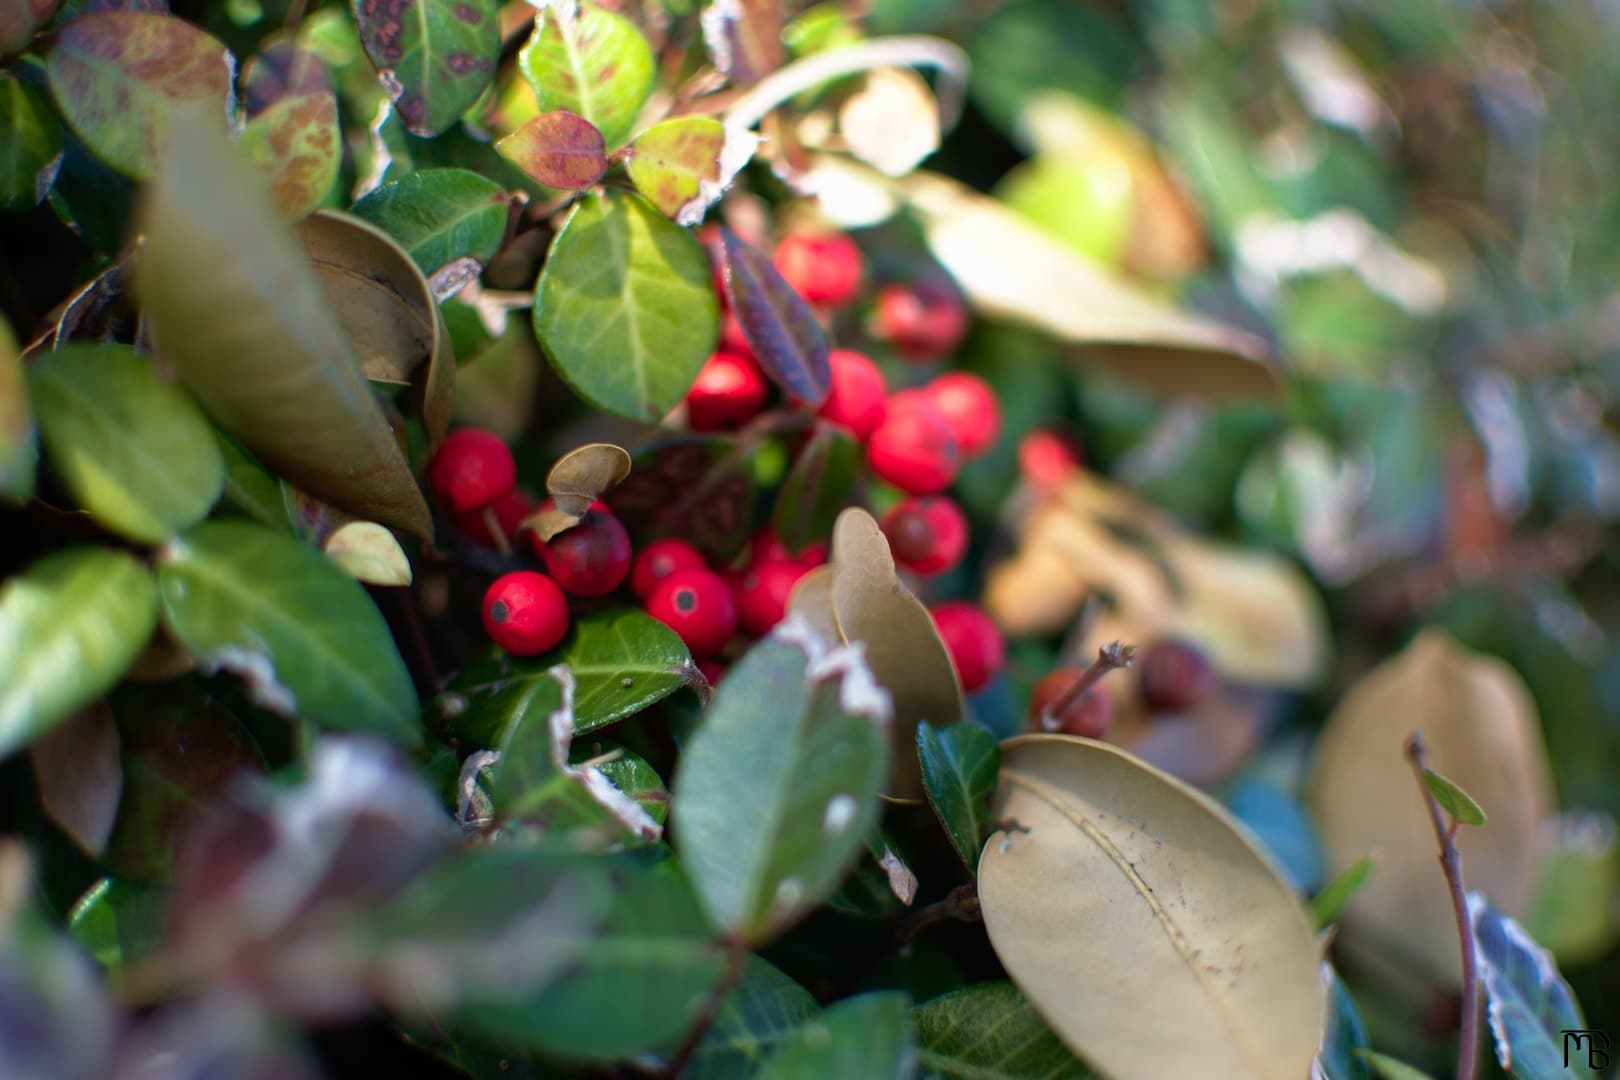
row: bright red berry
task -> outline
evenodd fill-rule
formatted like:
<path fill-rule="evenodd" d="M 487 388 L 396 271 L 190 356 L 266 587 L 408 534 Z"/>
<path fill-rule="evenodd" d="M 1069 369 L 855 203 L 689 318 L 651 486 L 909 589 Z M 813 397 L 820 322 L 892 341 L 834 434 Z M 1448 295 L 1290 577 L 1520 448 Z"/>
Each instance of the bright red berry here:
<path fill-rule="evenodd" d="M 827 560 L 828 548 L 826 542 L 821 540 L 813 541 L 797 554 L 792 553 L 780 539 L 771 526 L 765 525 L 752 536 L 747 566 L 751 568 L 774 562 L 784 562 L 796 564 L 808 569 L 824 564 Z"/>
<path fill-rule="evenodd" d="M 943 282 L 924 281 L 909 285 L 888 285 L 878 292 L 871 328 L 873 336 L 890 344 L 904 359 L 922 364 L 955 350 L 966 334 L 969 322 L 966 306 L 953 286 Z"/>
<path fill-rule="evenodd" d="M 848 303 L 858 295 L 863 273 L 863 260 L 859 247 L 845 234 L 818 235 L 799 233 L 786 236 L 779 243 L 772 258 L 776 268 L 793 288 L 809 303 L 838 307 Z"/>
<path fill-rule="evenodd" d="M 515 463 L 510 451 L 502 440 L 491 432 L 475 428 L 462 428 L 452 432 L 444 439 L 429 468 L 429 482 L 436 493 L 457 513 L 479 508 L 490 503 L 511 491 L 516 481 Z"/>
<path fill-rule="evenodd" d="M 508 545 L 514 541 L 519 526 L 523 520 L 536 510 L 536 501 L 526 492 L 514 489 L 489 504 L 455 514 L 456 526 L 467 538 L 484 547 L 493 548 L 498 546 L 490 523 L 491 518 Z"/>
<path fill-rule="evenodd" d="M 705 569 L 707 564 L 701 553 L 691 545 L 679 539 L 669 538 L 651 542 L 643 547 L 636 556 L 631 570 L 630 581 L 632 591 L 640 600 L 646 601 L 660 580 L 677 570 L 690 568 Z"/>
<path fill-rule="evenodd" d="M 1114 714 L 1113 698 L 1102 685 L 1091 686 L 1059 714 L 1048 716 L 1047 712 L 1075 683 L 1083 674 L 1082 668 L 1067 666 L 1056 668 L 1046 674 L 1033 687 L 1029 704 L 1030 724 L 1038 730 L 1055 731 L 1091 738 L 1101 738 L 1111 726 Z"/>
<path fill-rule="evenodd" d="M 944 496 L 908 497 L 896 504 L 884 515 L 881 524 L 896 562 L 903 567 L 925 576 L 943 573 L 957 566 L 966 552 L 969 535 L 967 518 L 954 500 Z"/>
<path fill-rule="evenodd" d="M 889 401 L 884 421 L 871 435 L 867 448 L 868 465 L 878 477 L 910 494 L 933 494 L 946 490 L 955 479 L 961 464 L 961 452 L 950 424 L 931 399 L 914 390 L 894 395 Z"/>
<path fill-rule="evenodd" d="M 549 651 L 561 641 L 570 626 L 566 598 L 556 582 L 537 571 L 521 570 L 502 575 L 491 584 L 483 599 L 482 614 L 484 627 L 494 643 L 512 655 L 529 656 Z"/>
<path fill-rule="evenodd" d="M 1171 640 L 1158 643 L 1149 648 L 1137 663 L 1143 702 L 1151 713 L 1181 713 L 1196 707 L 1214 691 L 1217 682 L 1216 675 L 1204 652 L 1189 642 Z"/>
<path fill-rule="evenodd" d="M 612 592 L 624 581 L 630 570 L 633 554 L 630 537 L 622 523 L 612 513 L 593 505 L 577 524 L 543 542 L 536 534 L 534 541 L 536 552 L 543 560 L 548 571 L 565 590 L 579 596 L 601 596 Z"/>
<path fill-rule="evenodd" d="M 1018 458 L 1021 472 L 1032 485 L 1041 490 L 1049 490 L 1062 484 L 1081 469 L 1082 459 L 1072 440 L 1048 430 L 1036 430 L 1025 435 L 1019 443 Z"/>
<path fill-rule="evenodd" d="M 753 349 L 742 329 L 740 322 L 733 312 L 727 311 L 722 320 L 719 342 L 719 351 L 752 359 L 756 358 Z"/>
<path fill-rule="evenodd" d="M 710 431 L 734 428 L 757 415 L 765 405 L 769 387 L 759 366 L 749 357 L 721 351 L 714 353 L 704 365 L 686 396 L 689 426 L 696 431 Z"/>
<path fill-rule="evenodd" d="M 959 676 L 964 692 L 971 694 L 984 687 L 1003 668 L 1005 661 L 1005 641 L 998 627 L 980 608 L 969 602 L 946 602 L 931 609 L 932 617 Z"/>
<path fill-rule="evenodd" d="M 834 349 L 829 352 L 830 388 L 826 398 L 817 410 L 817 415 L 848 430 L 857 440 L 865 442 L 882 422 L 886 409 L 885 401 L 887 386 L 881 371 L 869 358 L 853 350 Z"/>
<path fill-rule="evenodd" d="M 675 571 L 658 583 L 646 602 L 647 614 L 669 626 L 681 637 L 694 657 L 704 657 L 714 654 L 730 639 L 737 627 L 738 615 L 734 598 L 726 583 L 720 576 L 706 569 L 690 568 Z"/>
<path fill-rule="evenodd" d="M 747 568 L 732 584 L 740 624 L 752 635 L 763 636 L 785 617 L 789 598 L 794 586 L 812 568 L 800 562 L 786 561 L 767 561 Z"/>
<path fill-rule="evenodd" d="M 955 433 L 964 457 L 968 459 L 976 458 L 988 451 L 995 443 L 1001 429 L 1001 414 L 996 394 L 982 378 L 966 372 L 947 372 L 934 379 L 922 389 L 945 416 Z"/>

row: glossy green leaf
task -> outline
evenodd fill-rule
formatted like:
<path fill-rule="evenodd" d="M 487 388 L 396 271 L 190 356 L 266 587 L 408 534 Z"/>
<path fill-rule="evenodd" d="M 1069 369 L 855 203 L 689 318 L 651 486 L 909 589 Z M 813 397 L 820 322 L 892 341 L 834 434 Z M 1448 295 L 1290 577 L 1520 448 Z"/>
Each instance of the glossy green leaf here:
<path fill-rule="evenodd" d="M 926 796 L 959 856 L 970 870 L 976 869 L 984 838 L 990 827 L 990 803 L 996 789 L 1000 762 L 999 742 L 989 730 L 970 720 L 942 727 L 921 722 L 917 729 L 917 746 Z"/>
<path fill-rule="evenodd" d="M 249 690 L 260 704 L 288 716 L 299 716 L 325 728 L 368 730 L 411 745 L 421 742 L 416 694 L 387 626 L 363 589 L 321 554 L 288 537 L 247 522 L 216 522 L 203 525 L 171 543 L 158 576 L 167 628 L 206 666 L 228 669 L 247 680 Z"/>
<path fill-rule="evenodd" d="M 684 1075 L 691 1080 L 751 1080 L 778 1045 L 821 1012 L 814 998 L 806 989 L 756 954 L 750 954 L 740 982 L 725 999 L 716 1018 L 692 1056 Z"/>
<path fill-rule="evenodd" d="M 582 190 L 596 183 L 602 176 L 608 165 L 601 132 L 588 121 L 573 113 L 559 110 L 535 116 L 495 144 L 498 152 L 536 182 L 549 187 L 567 190 Z"/>
<path fill-rule="evenodd" d="M 98 698 L 116 682 L 150 638 L 157 619 L 157 591 L 148 567 L 126 552 L 80 546 L 48 554 L 0 587 L 0 760 L 8 756 L 76 710 Z"/>
<path fill-rule="evenodd" d="M 1533 941 L 1517 921 L 1499 912 L 1477 891 L 1467 895 L 1468 913 L 1476 944 L 1476 959 L 1485 989 L 1487 1017 L 1501 1067 L 1524 1080 L 1554 1080 L 1561 1077 L 1589 1078 L 1597 1075 L 1585 1053 L 1570 1054 L 1566 1065 L 1564 1031 L 1587 1029 L 1580 1007 L 1551 954 Z"/>
<path fill-rule="evenodd" d="M 720 435 L 679 435 L 649 445 L 635 455 L 631 474 L 607 495 L 607 501 L 638 543 L 675 535 L 695 546 L 717 566 L 728 562 L 742 550 L 752 532 L 758 491 L 745 446 L 733 437 Z"/>
<path fill-rule="evenodd" d="M 54 182 L 61 163 L 64 143 L 62 125 L 49 99 L 45 94 L 8 73 L 0 71 L 0 209 L 11 211 L 27 210 L 42 201 Z"/>
<path fill-rule="evenodd" d="M 639 610 L 619 609 L 590 613 L 574 620 L 568 634 L 556 649 L 536 658 L 516 658 L 496 648 L 486 651 L 452 680 L 447 692 L 465 698 L 465 707 L 451 720 L 456 737 L 471 746 L 499 747 L 511 727 L 535 710 L 556 708 L 549 698 L 557 684 L 547 673 L 554 665 L 565 665 L 575 679 L 574 730 L 581 735 L 634 715 L 688 684 L 694 668 L 688 651 L 673 630 Z"/>
<path fill-rule="evenodd" d="M 729 229 L 721 226 L 720 266 L 730 304 L 748 343 L 764 372 L 794 398 L 814 406 L 825 398 L 830 385 L 829 348 L 824 331 L 806 301 L 792 288 L 765 254 L 739 240 Z"/>
<path fill-rule="evenodd" d="M 456 123 L 490 84 L 501 47 L 495 0 L 353 0 L 352 8 L 364 48 L 376 67 L 398 114 L 412 134 L 428 138 L 439 135 Z"/>
<path fill-rule="evenodd" d="M 163 890 L 114 878 L 103 878 L 84 893 L 68 914 L 67 924 L 70 935 L 107 971 L 116 975 L 130 963 L 156 950 L 162 943 L 167 895 Z"/>
<path fill-rule="evenodd" d="M 342 152 L 336 97 L 329 90 L 304 95 L 284 97 L 274 102 L 247 123 L 239 142 L 251 161 L 269 181 L 269 200 L 282 215 L 290 219 L 300 218 L 322 205 L 337 178 Z"/>
<path fill-rule="evenodd" d="M 694 225 L 701 221 L 707 208 L 723 194 L 739 170 L 750 161 L 759 139 L 748 132 L 729 131 L 717 118 L 701 116 L 682 116 L 661 121 L 637 136 L 630 146 L 626 170 L 639 191 L 658 209 L 681 225 Z"/>
<path fill-rule="evenodd" d="M 139 542 L 158 544 L 205 517 L 224 487 L 224 463 L 210 424 L 184 389 L 161 381 L 148 358 L 123 345 L 70 345 L 39 357 L 29 368 L 30 388 L 51 465 L 80 504 L 102 525 Z"/>
<path fill-rule="evenodd" d="M 1336 972 L 1324 963 L 1324 978 L 1329 988 L 1328 1015 L 1324 1030 L 1322 1047 L 1318 1059 L 1327 1080 L 1371 1080 L 1371 1073 L 1365 1059 L 1358 1054 L 1369 1046 L 1367 1031 L 1353 1000 Z"/>
<path fill-rule="evenodd" d="M 923 1077 L 955 1080 L 1086 1080 L 1093 1075 L 1069 1052 L 1012 984 L 998 982 L 975 984 L 912 1008 Z M 969 725 L 959 724 L 945 730 L 953 731 Z"/>
<path fill-rule="evenodd" d="M 162 351 L 215 420 L 274 472 L 307 492 L 356 516 L 426 537 L 431 534 L 431 519 L 422 495 L 320 282 L 284 227 L 258 194 L 258 180 L 225 142 L 223 134 L 203 121 L 181 125 L 144 209 L 146 241 L 134 283 Z"/>
<path fill-rule="evenodd" d="M 682 399 L 716 344 L 719 322 L 707 258 L 698 242 L 685 230 L 671 223 L 639 196 L 614 191 L 578 203 L 554 241 L 536 289 L 533 317 L 536 336 L 558 373 L 584 399 L 608 412 L 654 423 Z"/>
<path fill-rule="evenodd" d="M 233 103 L 234 59 L 221 42 L 177 17 L 147 12 L 107 12 L 77 17 L 62 28 L 46 62 L 49 85 L 66 120 L 96 154 L 120 173 L 140 180 L 155 176 L 174 120 L 188 106 L 209 111 L 211 118 L 223 124 Z"/>
<path fill-rule="evenodd" d="M 1313 924 L 1320 931 L 1336 921 L 1346 905 L 1377 868 L 1377 859 L 1369 854 L 1359 859 L 1333 878 L 1312 899 L 1310 905 Z"/>
<path fill-rule="evenodd" d="M 584 117 L 600 131 L 608 148 L 617 147 L 630 133 L 641 108 L 652 89 L 656 72 L 654 55 L 640 29 L 625 16 L 587 3 L 569 3 L 547 4 L 537 16 L 533 33 L 519 55 L 520 71 L 534 89 L 542 110 L 566 110 Z"/>
<path fill-rule="evenodd" d="M 352 212 L 385 230 L 406 249 L 426 275 L 459 258 L 470 257 L 487 264 L 498 250 L 506 229 L 509 199 L 505 191 L 497 184 L 473 172 L 454 168 L 421 169 L 378 187 L 355 203 Z"/>
<path fill-rule="evenodd" d="M 28 394 L 26 373 L 8 324 L 0 318 L 0 497 L 21 500 L 27 499 L 33 492 L 38 460 L 36 423 Z"/>
<path fill-rule="evenodd" d="M 745 941 L 762 942 L 830 896 L 863 848 L 863 838 L 877 818 L 881 790 L 889 772 L 891 705 L 887 694 L 876 686 L 858 648 L 841 646 L 829 652 L 802 620 L 793 616 L 730 668 L 701 726 L 685 746 L 675 779 L 673 816 L 679 827 L 683 862 L 713 927 Z"/>
<path fill-rule="evenodd" d="M 862 468 L 863 456 L 861 447 L 845 430 L 835 425 L 818 423 L 809 440 L 800 451 L 778 493 L 773 516 L 775 534 L 791 552 L 800 552 L 815 540 L 825 541 L 838 514 L 849 501 L 849 495 Z"/>
<path fill-rule="evenodd" d="M 1444 812 L 1462 824 L 1478 827 L 1486 824 L 1486 814 L 1473 798 L 1457 784 L 1434 770 L 1425 768 L 1422 774 L 1424 785 Z"/>
<path fill-rule="evenodd" d="M 908 995 L 898 992 L 867 993 L 838 1002 L 783 1041 L 758 1075 L 761 1080 L 820 1080 L 827 1077 L 878 1077 L 907 1080 L 917 1074 L 918 1054 Z"/>

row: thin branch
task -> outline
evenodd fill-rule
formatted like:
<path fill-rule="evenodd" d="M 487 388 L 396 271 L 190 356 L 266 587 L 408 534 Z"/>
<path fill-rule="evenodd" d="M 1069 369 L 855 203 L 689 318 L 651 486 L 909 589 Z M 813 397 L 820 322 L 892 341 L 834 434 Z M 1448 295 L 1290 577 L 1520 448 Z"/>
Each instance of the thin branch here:
<path fill-rule="evenodd" d="M 1460 937 L 1463 976 L 1461 1028 L 1457 1080 L 1474 1080 L 1477 1070 L 1481 986 L 1477 971 L 1476 945 L 1468 913 L 1461 867 L 1461 856 L 1454 842 L 1459 825 L 1456 820 L 1446 821 L 1441 808 L 1425 783 L 1426 747 L 1419 732 L 1414 731 L 1404 743 L 1405 756 L 1410 763 L 1429 814 L 1440 849 L 1439 859 L 1449 888 Z"/>
<path fill-rule="evenodd" d="M 728 943 L 727 967 L 720 981 L 713 987 L 703 1008 L 683 1042 L 661 1075 L 670 1078 L 677 1077 L 686 1066 L 716 1019 L 726 999 L 745 973 L 749 949 L 737 943 Z"/>
<path fill-rule="evenodd" d="M 1042 714 L 1041 723 L 1042 730 L 1056 730 L 1057 725 L 1048 723 L 1054 718 L 1061 717 L 1089 690 L 1106 674 L 1115 669 L 1129 667 L 1135 656 L 1135 646 L 1116 641 L 1099 648 L 1096 660 L 1082 672 L 1072 685 L 1049 704 Z"/>
<path fill-rule="evenodd" d="M 980 904 L 975 885 L 967 884 L 953 889 L 944 899 L 914 911 L 897 926 L 895 936 L 898 943 L 904 945 L 916 937 L 922 930 L 942 922 L 978 922 L 982 918 Z"/>

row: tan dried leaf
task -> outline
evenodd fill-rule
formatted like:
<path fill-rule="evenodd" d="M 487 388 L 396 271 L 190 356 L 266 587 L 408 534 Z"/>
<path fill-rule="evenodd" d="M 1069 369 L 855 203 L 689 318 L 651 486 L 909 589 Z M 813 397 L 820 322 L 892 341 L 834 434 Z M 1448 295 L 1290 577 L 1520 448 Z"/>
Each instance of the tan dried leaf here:
<path fill-rule="evenodd" d="M 547 476 L 546 487 L 559 511 L 576 519 L 585 514 L 591 503 L 606 491 L 624 480 L 631 470 L 631 456 L 622 447 L 609 443 L 592 443 L 580 447 L 566 454 L 553 465 Z"/>
<path fill-rule="evenodd" d="M 373 522 L 351 521 L 335 530 L 324 544 L 324 552 L 352 577 L 361 582 L 372 585 L 394 587 L 411 585 L 413 578 L 411 565 L 396 537 L 385 527 Z"/>
<path fill-rule="evenodd" d="M 900 177 L 910 172 L 940 146 L 940 120 L 938 104 L 927 83 L 914 70 L 890 68 L 868 72 L 860 89 L 846 100 L 839 112 L 839 129 L 851 153 L 889 176 Z"/>

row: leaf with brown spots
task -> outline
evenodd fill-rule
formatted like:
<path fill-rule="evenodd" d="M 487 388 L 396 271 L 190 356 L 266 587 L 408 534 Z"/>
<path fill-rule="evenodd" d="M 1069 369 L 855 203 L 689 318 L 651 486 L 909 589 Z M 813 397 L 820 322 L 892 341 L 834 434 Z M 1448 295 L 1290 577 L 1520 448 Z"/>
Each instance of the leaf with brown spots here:
<path fill-rule="evenodd" d="M 419 136 L 433 138 L 454 125 L 491 83 L 500 46 L 497 6 L 494 0 L 353 0 L 353 11 L 363 45 L 408 131 Z"/>
<path fill-rule="evenodd" d="M 571 111 L 590 121 L 601 132 L 607 147 L 616 147 L 630 134 L 641 108 L 652 89 L 656 72 L 652 48 L 635 24 L 622 15 L 589 5 L 562 0 L 544 6 L 536 19 L 535 30 L 519 56 L 520 70 L 533 88 L 542 109 Z"/>
<path fill-rule="evenodd" d="M 529 120 L 495 144 L 497 151 L 535 181 L 548 187 L 566 190 L 582 190 L 596 183 L 607 169 L 603 134 L 587 120 L 569 111 L 545 112 Z"/>
<path fill-rule="evenodd" d="M 62 28 L 47 61 L 47 80 L 64 117 L 91 150 L 120 173 L 138 179 L 149 179 L 154 174 L 171 121 L 179 108 L 197 103 L 217 108 L 220 121 L 226 120 L 233 103 L 234 58 L 220 41 L 176 17 L 145 13 L 107 13 L 77 18 Z"/>
<path fill-rule="evenodd" d="M 302 218 L 320 205 L 336 179 L 341 156 L 341 139 L 337 119 L 337 102 L 333 93 L 326 91 L 279 99 L 246 125 L 240 143 L 257 168 L 270 179 L 270 200 L 286 218 Z"/>
<path fill-rule="evenodd" d="M 263 47 L 260 52 L 245 61 L 242 82 L 243 101 L 249 121 L 258 116 L 272 105 L 286 98 L 299 97 L 324 91 L 335 92 L 332 75 L 320 58 L 300 46 L 291 38 L 283 38 Z"/>
<path fill-rule="evenodd" d="M 664 120 L 640 134 L 631 145 L 627 169 L 638 190 L 659 209 L 681 225 L 694 225 L 701 221 L 707 208 L 723 194 L 737 173 L 752 157 L 759 143 L 758 137 L 747 131 L 729 131 L 713 117 L 685 116 Z"/>

